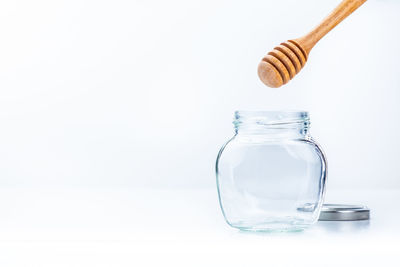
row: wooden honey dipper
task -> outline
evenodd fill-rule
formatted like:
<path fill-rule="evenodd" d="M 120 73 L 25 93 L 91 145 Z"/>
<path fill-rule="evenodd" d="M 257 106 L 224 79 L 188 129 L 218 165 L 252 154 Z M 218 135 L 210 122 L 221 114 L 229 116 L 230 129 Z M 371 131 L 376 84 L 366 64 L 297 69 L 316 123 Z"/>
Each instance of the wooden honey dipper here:
<path fill-rule="evenodd" d="M 367 0 L 344 0 L 334 9 L 332 13 L 325 18 L 318 26 L 306 35 L 300 38 L 287 41 L 276 47 L 263 58 L 258 67 L 258 75 L 263 83 L 270 87 L 277 88 L 289 82 L 304 66 L 308 58 L 309 53 L 316 43 L 336 26 L 363 4 Z"/>

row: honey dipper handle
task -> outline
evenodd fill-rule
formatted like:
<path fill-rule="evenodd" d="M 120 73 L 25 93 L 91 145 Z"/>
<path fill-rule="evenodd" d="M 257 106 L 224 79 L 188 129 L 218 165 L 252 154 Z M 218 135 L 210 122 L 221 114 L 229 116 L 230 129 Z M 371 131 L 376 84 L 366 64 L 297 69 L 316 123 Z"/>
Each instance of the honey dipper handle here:
<path fill-rule="evenodd" d="M 355 11 L 359 7 L 367 0 L 343 0 L 318 26 L 306 35 L 300 38 L 293 40 L 298 43 L 306 50 L 307 56 L 317 42 L 347 17 Z"/>

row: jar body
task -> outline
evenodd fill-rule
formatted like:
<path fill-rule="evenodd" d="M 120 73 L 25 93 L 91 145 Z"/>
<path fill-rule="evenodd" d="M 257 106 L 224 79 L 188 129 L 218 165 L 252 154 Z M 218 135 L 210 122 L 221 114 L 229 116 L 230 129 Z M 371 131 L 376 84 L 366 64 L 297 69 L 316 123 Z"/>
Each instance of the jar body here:
<path fill-rule="evenodd" d="M 238 131 L 234 137 L 222 147 L 218 156 L 216 169 L 217 173 L 217 183 L 220 205 L 225 218 L 230 226 L 244 230 L 267 231 L 292 231 L 301 230 L 314 223 L 318 220 L 324 193 L 326 178 L 326 161 L 323 153 L 318 145 L 308 134 L 291 134 L 293 129 L 269 129 L 265 131 L 249 132 L 242 133 Z"/>

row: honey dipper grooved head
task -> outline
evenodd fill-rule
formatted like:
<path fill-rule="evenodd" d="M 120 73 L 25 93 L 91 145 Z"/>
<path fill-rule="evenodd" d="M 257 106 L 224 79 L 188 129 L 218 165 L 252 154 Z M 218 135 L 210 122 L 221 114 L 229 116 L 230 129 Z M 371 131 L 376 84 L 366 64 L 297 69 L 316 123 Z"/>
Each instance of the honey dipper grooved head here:
<path fill-rule="evenodd" d="M 301 47 L 297 42 L 290 40 L 276 47 L 263 58 L 258 67 L 258 74 L 262 82 L 268 86 L 273 88 L 277 88 L 285 84 L 291 80 L 304 66 L 307 60 L 307 56 L 306 50 Z"/>

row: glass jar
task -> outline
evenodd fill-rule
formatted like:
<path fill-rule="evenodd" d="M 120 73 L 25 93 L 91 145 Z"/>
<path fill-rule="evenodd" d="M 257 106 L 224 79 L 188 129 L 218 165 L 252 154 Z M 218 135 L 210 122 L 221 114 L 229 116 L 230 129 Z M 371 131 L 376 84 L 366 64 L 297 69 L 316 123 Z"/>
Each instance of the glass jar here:
<path fill-rule="evenodd" d="M 327 164 L 324 154 L 319 146 L 309 135 L 310 121 L 308 112 L 236 111 L 234 120 L 235 134 L 220 150 L 216 164 L 217 185 L 220 204 L 225 219 L 230 226 L 243 230 L 264 231 L 300 231 L 318 220 L 324 194 L 327 172 Z"/>

